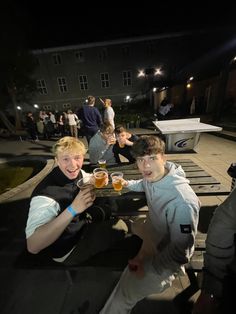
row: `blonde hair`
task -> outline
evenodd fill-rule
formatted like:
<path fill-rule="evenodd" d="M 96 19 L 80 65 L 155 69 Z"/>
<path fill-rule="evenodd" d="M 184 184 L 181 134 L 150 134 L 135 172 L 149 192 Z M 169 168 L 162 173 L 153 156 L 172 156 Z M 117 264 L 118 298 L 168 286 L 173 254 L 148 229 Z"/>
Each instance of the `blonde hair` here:
<path fill-rule="evenodd" d="M 106 106 L 112 106 L 112 102 L 111 99 L 106 98 L 104 102 Z"/>
<path fill-rule="evenodd" d="M 53 146 L 52 151 L 55 157 L 60 153 L 62 152 L 69 151 L 71 152 L 74 151 L 78 152 L 78 154 L 85 155 L 86 153 L 86 149 L 85 145 L 81 141 L 74 137 L 66 136 L 57 141 Z"/>

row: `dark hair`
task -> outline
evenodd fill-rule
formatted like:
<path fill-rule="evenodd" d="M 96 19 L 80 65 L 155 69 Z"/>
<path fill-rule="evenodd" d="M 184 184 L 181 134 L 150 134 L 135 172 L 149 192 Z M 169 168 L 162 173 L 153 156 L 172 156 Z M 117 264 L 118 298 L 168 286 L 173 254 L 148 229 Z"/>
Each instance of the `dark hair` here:
<path fill-rule="evenodd" d="M 116 133 L 114 134 L 119 134 L 123 132 L 124 132 L 128 131 L 126 129 L 123 125 L 117 125 L 115 128 L 114 132 Z"/>
<path fill-rule="evenodd" d="M 139 156 L 151 155 L 160 153 L 164 154 L 165 152 L 165 145 L 164 141 L 160 138 L 156 136 L 150 135 L 142 135 L 144 136 L 140 136 L 138 140 L 134 142 L 133 146 L 131 148 L 131 152 L 134 158 L 141 157 Z"/>
<path fill-rule="evenodd" d="M 101 126 L 100 131 L 103 133 L 108 133 L 113 134 L 114 130 L 113 126 L 109 123 L 105 123 Z"/>

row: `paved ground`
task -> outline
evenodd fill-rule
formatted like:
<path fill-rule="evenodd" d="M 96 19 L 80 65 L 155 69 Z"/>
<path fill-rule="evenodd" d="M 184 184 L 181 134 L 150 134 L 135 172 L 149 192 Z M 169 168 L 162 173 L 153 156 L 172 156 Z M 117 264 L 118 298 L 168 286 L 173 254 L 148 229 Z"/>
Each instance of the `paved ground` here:
<path fill-rule="evenodd" d="M 64 271 L 17 269 L 11 263 L 13 259 L 20 251 L 24 234 L 23 228 L 27 214 L 26 201 L 33 187 L 32 184 L 0 204 L 0 278 L 2 285 L 0 296 L 0 307 L 3 314 L 19 313 L 30 314 L 72 314 L 79 313 L 96 314 L 97 310 L 103 303 L 121 272 L 103 268 L 83 267 L 73 274 L 74 285 L 71 285 Z M 232 162 L 236 162 L 236 142 L 205 133 L 203 133 L 195 153 L 167 154 L 168 159 L 190 158 L 222 183 L 230 188 L 231 179 L 226 172 Z M 154 295 L 139 303 L 132 312 L 137 314 L 172 313 L 190 313 L 187 309 L 179 311 L 179 307 L 171 300 L 188 285 L 188 280 L 185 276 L 176 278 L 173 286 L 160 295 Z M 0 140 L 0 159 L 23 156 L 43 156 L 47 159 L 52 159 L 50 150 L 54 141 L 42 141 L 35 143 L 28 142 Z M 201 197 L 202 205 L 213 205 L 221 203 L 225 197 Z M 135 133 L 143 133 L 143 130 L 134 130 Z"/>

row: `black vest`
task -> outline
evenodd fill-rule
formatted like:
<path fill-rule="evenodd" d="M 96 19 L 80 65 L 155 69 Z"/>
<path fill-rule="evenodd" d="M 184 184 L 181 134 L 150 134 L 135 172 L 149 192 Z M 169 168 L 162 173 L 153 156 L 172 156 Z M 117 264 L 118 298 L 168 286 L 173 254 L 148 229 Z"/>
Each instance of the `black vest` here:
<path fill-rule="evenodd" d="M 79 189 L 76 184 L 77 182 L 82 176 L 81 172 L 75 180 L 71 180 L 66 177 L 61 171 L 59 167 L 55 167 L 38 185 L 34 190 L 31 197 L 40 196 L 46 196 L 51 198 L 58 202 L 60 206 L 60 211 L 58 215 L 66 209 L 72 202 L 78 193 Z M 57 240 L 44 250 L 52 257 L 59 257 L 63 256 L 70 251 L 77 242 L 83 230 L 80 225 L 84 224 L 82 215 L 75 216 L 67 227 L 62 234 Z"/>
<path fill-rule="evenodd" d="M 107 200 L 97 198 L 94 202 L 94 204 L 81 214 L 76 216 L 67 227 L 59 238 L 47 248 L 43 250 L 48 255 L 52 257 L 61 257 L 68 253 L 78 241 L 84 231 L 88 219 L 90 223 L 94 221 L 101 221 L 110 218 L 111 213 L 110 204 L 107 204 Z M 79 179 L 83 177 L 81 171 L 77 178 L 73 180 L 68 179 L 61 171 L 59 167 L 55 167 L 38 185 L 32 193 L 32 197 L 39 196 L 46 196 L 51 198 L 58 202 L 60 206 L 60 212 L 57 214 L 59 215 L 71 204 L 78 193 L 79 193 L 79 189 L 76 184 Z"/>

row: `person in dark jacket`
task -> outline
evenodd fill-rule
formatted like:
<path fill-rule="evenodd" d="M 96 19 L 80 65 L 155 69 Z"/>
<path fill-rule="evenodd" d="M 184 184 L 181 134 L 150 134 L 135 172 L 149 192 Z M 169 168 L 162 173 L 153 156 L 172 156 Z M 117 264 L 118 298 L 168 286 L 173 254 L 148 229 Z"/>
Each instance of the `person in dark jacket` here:
<path fill-rule="evenodd" d="M 113 151 L 116 162 L 119 163 L 121 162 L 119 154 L 125 157 L 130 162 L 135 162 L 135 160 L 133 156 L 131 155 L 130 150 L 133 145 L 133 144 L 138 138 L 138 136 L 134 134 L 129 133 L 122 125 L 117 125 L 114 132 L 117 140 L 113 147 Z"/>
<path fill-rule="evenodd" d="M 95 97 L 93 96 L 88 96 L 87 103 L 80 108 L 77 112 L 77 115 L 80 120 L 82 120 L 83 127 L 83 131 L 86 137 L 88 144 L 92 136 L 95 135 L 100 128 L 103 123 L 102 121 L 102 117 L 99 111 L 95 106 L 94 108 L 95 102 Z"/>
<path fill-rule="evenodd" d="M 32 112 L 28 112 L 26 118 L 26 127 L 27 131 L 29 134 L 33 142 L 34 141 L 38 141 L 37 132 L 37 128 L 36 123 L 34 119 L 33 114 Z"/>

